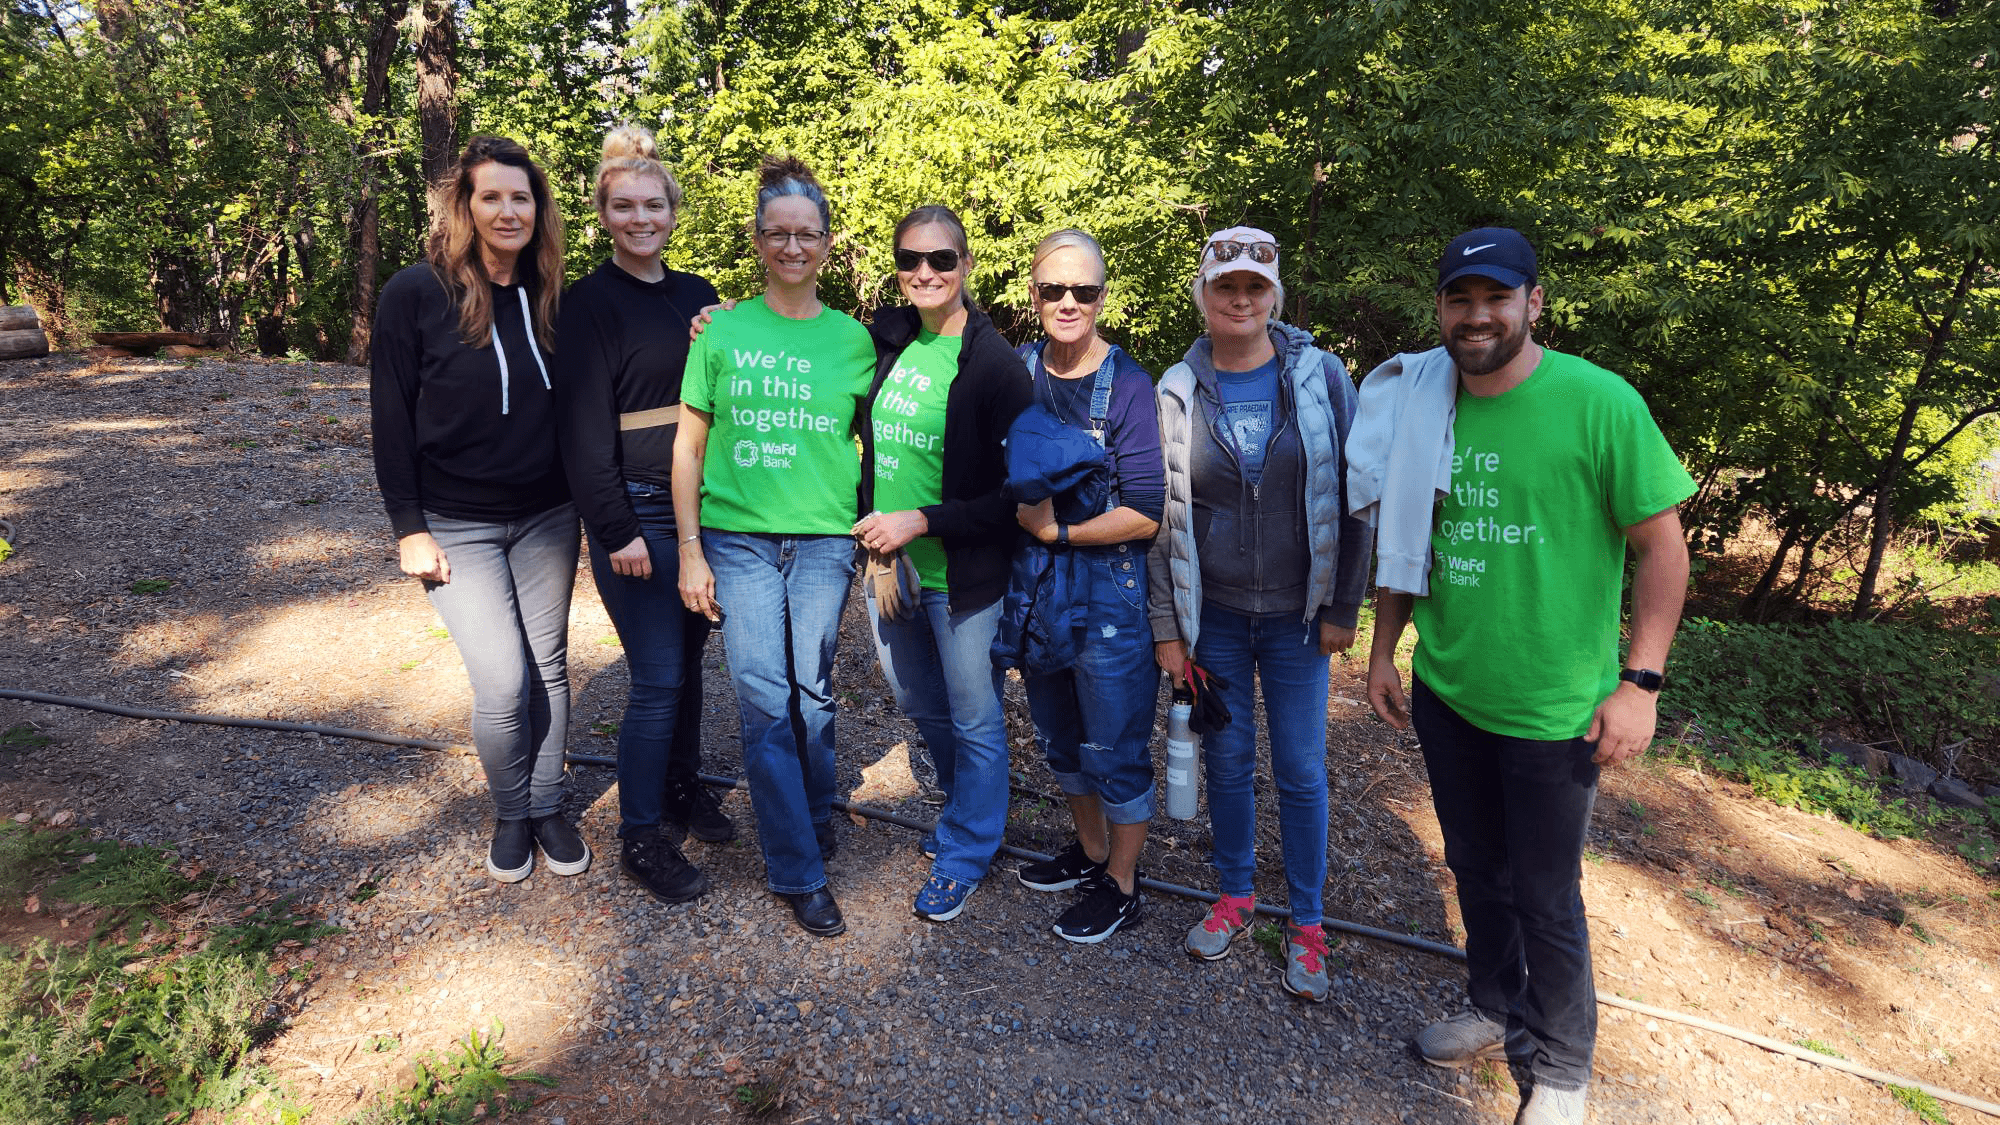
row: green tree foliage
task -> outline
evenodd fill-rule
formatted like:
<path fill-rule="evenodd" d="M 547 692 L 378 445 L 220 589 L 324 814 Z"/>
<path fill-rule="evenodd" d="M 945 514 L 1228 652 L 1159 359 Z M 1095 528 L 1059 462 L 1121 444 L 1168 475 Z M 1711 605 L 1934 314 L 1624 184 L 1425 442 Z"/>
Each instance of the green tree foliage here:
<path fill-rule="evenodd" d="M 1543 253 L 1549 343 L 1596 358 L 1636 382 L 1703 486 L 1686 517 L 1700 544 L 1718 546 L 1758 515 L 1779 537 L 1746 608 L 1766 616 L 1794 597 L 1837 548 L 1861 559 L 1853 609 L 1870 610 L 1882 548 L 1898 525 L 1951 509 L 2000 412 L 1993 130 L 1997 0 L 1670 0 L 1499 6 L 1467 0 L 1052 1 L 993 6 L 950 0 L 479 0 L 221 0 L 10 0 L 0 14 L 0 298 L 32 300 L 58 326 L 210 328 L 268 351 L 359 356 L 378 279 L 420 255 L 428 219 L 423 142 L 482 130 L 519 136 L 545 162 L 568 222 L 572 276 L 609 253 L 588 198 L 602 134 L 622 119 L 653 126 L 688 195 L 669 257 L 738 296 L 760 285 L 746 232 L 760 157 L 789 151 L 819 171 L 837 215 L 826 297 L 861 315 L 895 297 L 888 253 L 893 222 L 914 205 L 944 201 L 966 217 L 976 262 L 972 290 L 1014 339 L 1033 335 L 1024 282 L 1033 243 L 1062 225 L 1092 230 L 1111 257 L 1111 333 L 1155 371 L 1176 360 L 1200 328 L 1185 289 L 1204 233 L 1241 221 L 1272 229 L 1285 249 L 1286 314 L 1362 369 L 1433 340 L 1430 279 L 1436 249 L 1460 229 L 1493 222 L 1530 230 Z"/>

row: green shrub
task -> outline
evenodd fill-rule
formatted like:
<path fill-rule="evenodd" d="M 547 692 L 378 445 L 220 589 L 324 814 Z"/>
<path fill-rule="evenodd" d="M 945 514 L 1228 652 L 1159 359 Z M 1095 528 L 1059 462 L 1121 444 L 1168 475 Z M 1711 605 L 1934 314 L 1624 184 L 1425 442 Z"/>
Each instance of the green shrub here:
<path fill-rule="evenodd" d="M 1946 755 L 1960 753 L 1959 763 L 1995 769 L 2000 748 L 2000 700 L 1987 690 L 1968 690 L 1968 683 L 2000 665 L 2000 638 L 1961 630 L 1948 631 L 1874 622 L 1834 621 L 1808 625 L 1757 625 L 1693 619 L 1685 623 L 1675 646 L 1673 687 L 1668 704 L 1694 721 L 1707 739 L 1765 746 L 1816 742 L 1820 734 L 1838 728 L 1858 732 L 1870 740 L 1894 741 L 1901 752 L 1942 768 L 1953 764 Z"/>

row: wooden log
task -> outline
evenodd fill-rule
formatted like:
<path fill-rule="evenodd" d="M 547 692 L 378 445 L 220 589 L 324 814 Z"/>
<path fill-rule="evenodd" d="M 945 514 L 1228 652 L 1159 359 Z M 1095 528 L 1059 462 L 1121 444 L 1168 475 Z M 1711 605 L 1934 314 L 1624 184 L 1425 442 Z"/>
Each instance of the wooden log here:
<path fill-rule="evenodd" d="M 46 334 L 38 328 L 31 330 L 0 331 L 0 360 L 46 356 L 50 352 Z"/>
<path fill-rule="evenodd" d="M 84 349 L 83 354 L 87 359 L 98 360 L 134 357 L 139 354 L 128 349 L 99 345 Z"/>
<path fill-rule="evenodd" d="M 0 306 L 0 331 L 38 330 L 42 327 L 37 312 L 32 306 Z"/>
<path fill-rule="evenodd" d="M 177 344 L 169 344 L 159 349 L 159 355 L 169 358 L 177 358 L 181 359 L 205 357 L 216 354 L 218 349 Z"/>
<path fill-rule="evenodd" d="M 175 332 L 92 332 L 91 339 L 98 344 L 123 348 L 142 353 L 150 353 L 168 345 L 177 345 L 212 348 L 221 346 L 220 334 Z"/>

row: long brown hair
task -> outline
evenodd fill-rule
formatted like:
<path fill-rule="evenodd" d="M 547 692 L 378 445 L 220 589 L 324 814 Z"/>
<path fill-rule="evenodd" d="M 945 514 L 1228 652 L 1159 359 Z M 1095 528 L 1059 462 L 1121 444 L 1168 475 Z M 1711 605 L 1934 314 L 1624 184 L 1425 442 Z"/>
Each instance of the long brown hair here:
<path fill-rule="evenodd" d="M 521 169 L 528 178 L 536 211 L 531 237 L 516 263 L 516 281 L 533 289 L 534 332 L 544 349 L 551 349 L 564 274 L 564 238 L 562 220 L 546 178 L 524 147 L 510 138 L 482 135 L 472 138 L 440 191 L 439 218 L 430 232 L 426 257 L 458 311 L 463 343 L 475 348 L 488 346 L 493 322 L 492 297 L 470 209 L 473 171 L 485 163 L 496 162 Z"/>

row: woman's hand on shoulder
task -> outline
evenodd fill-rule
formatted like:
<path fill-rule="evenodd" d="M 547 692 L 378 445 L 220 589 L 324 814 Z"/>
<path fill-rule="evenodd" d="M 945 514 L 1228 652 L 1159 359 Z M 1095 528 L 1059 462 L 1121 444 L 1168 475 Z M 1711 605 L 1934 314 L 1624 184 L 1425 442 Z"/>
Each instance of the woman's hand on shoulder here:
<path fill-rule="evenodd" d="M 404 536 L 399 541 L 399 566 L 404 573 L 423 580 L 444 584 L 450 581 L 450 567 L 445 553 L 432 534 L 427 531 Z"/>
<path fill-rule="evenodd" d="M 734 299 L 725 299 L 716 304 L 705 306 L 696 313 L 690 320 L 689 338 L 691 342 L 698 338 L 712 321 L 714 311 L 732 311 L 738 302 Z"/>

